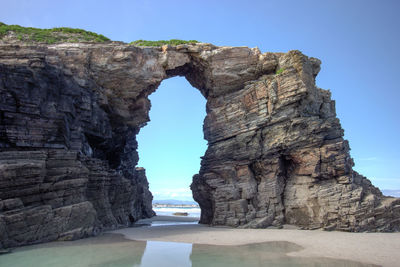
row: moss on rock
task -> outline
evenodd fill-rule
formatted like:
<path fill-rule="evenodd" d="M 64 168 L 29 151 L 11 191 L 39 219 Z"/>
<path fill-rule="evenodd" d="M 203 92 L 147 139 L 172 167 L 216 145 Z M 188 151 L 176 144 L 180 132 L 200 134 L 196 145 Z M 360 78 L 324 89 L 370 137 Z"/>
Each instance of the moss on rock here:
<path fill-rule="evenodd" d="M 160 40 L 156 41 L 142 40 L 137 40 L 130 43 L 131 45 L 142 46 L 156 46 L 171 45 L 173 46 L 183 44 L 191 44 L 198 43 L 198 41 L 196 40 L 184 40 L 176 39 L 173 39 L 169 40 Z"/>

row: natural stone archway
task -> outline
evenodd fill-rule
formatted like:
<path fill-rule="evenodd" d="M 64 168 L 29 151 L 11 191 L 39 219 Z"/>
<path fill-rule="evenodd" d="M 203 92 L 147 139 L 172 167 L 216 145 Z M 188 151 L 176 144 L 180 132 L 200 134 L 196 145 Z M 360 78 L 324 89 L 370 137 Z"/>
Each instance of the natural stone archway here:
<path fill-rule="evenodd" d="M 185 78 L 179 76 L 163 80 L 157 90 L 149 96 L 151 107 L 149 113 L 150 122 L 142 128 L 137 136 L 139 160 L 138 165 L 146 169 L 146 176 L 149 183 L 149 189 L 154 196 L 153 203 L 159 203 L 164 199 L 193 200 L 190 188 L 193 174 L 199 173 L 201 157 L 205 154 L 207 144 L 203 134 L 203 123 L 206 113 L 206 100 L 202 94 L 196 89 L 191 86 Z M 200 210 L 198 210 L 198 218 L 200 215 Z M 158 211 L 156 215 L 160 215 Z"/>
<path fill-rule="evenodd" d="M 283 53 L 261 53 L 257 48 L 237 47 L 217 47 L 209 44 L 179 45 L 174 47 L 144 48 L 117 43 L 104 44 L 89 44 L 29 45 L 7 44 L 0 45 L 0 233 L 1 246 L 7 247 L 51 240 L 79 238 L 106 229 L 129 225 L 140 218 L 152 216 L 151 198 L 144 170 L 136 167 L 138 161 L 136 135 L 148 120 L 149 102 L 148 97 L 164 79 L 175 76 L 183 76 L 207 98 L 207 115 L 204 122 L 204 135 L 209 145 L 202 160 L 199 174 L 195 175 L 191 187 L 195 200 L 201 205 L 201 223 L 257 228 L 288 223 L 308 228 L 319 228 L 352 231 L 399 231 L 400 200 L 383 196 L 368 180 L 352 170 L 353 164 L 329 91 L 316 87 L 315 79 L 321 65 L 318 59 L 306 57 L 298 51 Z"/>

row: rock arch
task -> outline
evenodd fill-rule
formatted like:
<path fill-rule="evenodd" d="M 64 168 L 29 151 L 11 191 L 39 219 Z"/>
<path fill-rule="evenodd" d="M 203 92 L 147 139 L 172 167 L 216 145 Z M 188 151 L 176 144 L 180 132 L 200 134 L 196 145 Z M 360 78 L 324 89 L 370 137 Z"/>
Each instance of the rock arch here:
<path fill-rule="evenodd" d="M 206 150 L 207 144 L 203 134 L 203 124 L 206 114 L 206 100 L 199 90 L 192 87 L 185 77 L 181 77 L 175 76 L 162 81 L 159 87 L 149 97 L 151 104 L 149 115 L 150 120 L 148 124 L 142 128 L 137 136 L 139 160 L 138 165 L 145 168 L 150 191 L 154 194 L 153 204 L 159 200 L 177 198 L 192 198 L 192 192 L 190 189 L 193 174 L 198 173 L 200 166 L 200 161 Z M 197 215 L 200 216 L 199 210 Z"/>
<path fill-rule="evenodd" d="M 194 176 L 191 189 L 202 210 L 201 223 L 258 228 L 289 223 L 308 228 L 319 228 L 352 231 L 399 231 L 399 199 L 386 197 L 365 178 L 352 170 L 353 163 L 329 91 L 318 88 L 314 82 L 320 68 L 320 61 L 296 51 L 285 53 L 261 53 L 257 48 L 237 47 L 218 47 L 208 44 L 185 45 L 144 48 L 117 43 L 103 44 L 86 44 L 30 45 L 0 44 L 0 120 L 0 166 L 1 170 L 0 201 L 0 245 L 5 247 L 58 239 L 70 239 L 92 234 L 100 230 L 129 225 L 140 218 L 152 216 L 151 199 L 144 170 L 136 167 L 138 161 L 136 135 L 148 120 L 149 102 L 148 95 L 156 89 L 163 79 L 174 76 L 183 76 L 207 98 L 207 114 L 203 128 L 209 146 L 202 160 L 200 172 Z"/>

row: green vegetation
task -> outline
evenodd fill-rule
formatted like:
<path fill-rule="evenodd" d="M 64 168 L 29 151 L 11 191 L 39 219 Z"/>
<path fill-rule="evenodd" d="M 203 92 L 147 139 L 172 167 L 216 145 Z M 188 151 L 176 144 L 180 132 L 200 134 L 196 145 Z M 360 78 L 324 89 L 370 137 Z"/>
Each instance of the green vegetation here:
<path fill-rule="evenodd" d="M 31 43 L 35 42 L 51 44 L 65 42 L 104 42 L 111 40 L 102 35 L 80 29 L 62 27 L 58 28 L 47 29 L 43 29 L 28 27 L 24 27 L 17 25 L 8 25 L 0 22 L 0 39 L 4 38 L 4 37 L 12 32 L 14 38 L 16 38 L 21 41 Z"/>
<path fill-rule="evenodd" d="M 43 29 L 28 27 L 24 27 L 17 25 L 10 25 L 0 22 L 0 39 L 8 38 L 9 39 L 15 39 L 27 43 L 45 43 L 50 44 L 68 42 L 74 43 L 81 42 L 104 42 L 111 40 L 102 35 L 80 29 L 63 27 L 48 29 Z M 157 41 L 139 40 L 130 43 L 131 45 L 142 46 L 154 46 L 171 45 L 173 46 L 181 44 L 193 44 L 199 42 L 195 40 L 187 40 L 172 39 L 170 40 L 161 40 Z"/>
<path fill-rule="evenodd" d="M 277 76 L 278 75 L 282 73 L 285 69 L 284 68 L 280 68 L 280 69 L 276 71 Z"/>
<path fill-rule="evenodd" d="M 130 43 L 131 45 L 140 46 L 156 46 L 171 45 L 173 46 L 183 44 L 191 44 L 198 43 L 198 41 L 194 40 L 187 40 L 189 41 L 176 39 L 172 39 L 170 40 L 160 40 L 156 41 L 140 40 L 134 41 Z"/>

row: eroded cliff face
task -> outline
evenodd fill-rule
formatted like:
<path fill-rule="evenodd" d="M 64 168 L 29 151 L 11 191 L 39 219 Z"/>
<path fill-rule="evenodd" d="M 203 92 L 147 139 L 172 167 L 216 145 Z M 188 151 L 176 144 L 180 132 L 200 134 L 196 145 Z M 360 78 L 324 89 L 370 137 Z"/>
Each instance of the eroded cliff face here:
<path fill-rule="evenodd" d="M 71 239 L 93 234 L 100 230 L 129 225 L 140 218 L 152 216 L 150 193 L 144 170 L 136 167 L 138 160 L 136 135 L 148 120 L 150 105 L 148 97 L 164 79 L 174 76 L 183 76 L 207 98 L 207 115 L 204 122 L 204 135 L 209 144 L 198 174 L 193 177 L 192 191 L 202 210 L 201 223 L 257 228 L 288 223 L 308 228 L 355 231 L 398 231 L 400 227 L 400 199 L 386 197 L 366 179 L 352 170 L 353 163 L 329 92 L 315 86 L 315 79 L 321 65 L 318 59 L 306 57 L 298 51 L 283 53 L 262 53 L 258 50 L 245 47 L 218 47 L 208 44 L 183 45 L 146 48 L 117 43 L 99 44 L 81 44 L 36 45 L 0 44 L 0 246 L 7 247 L 58 239 Z"/>

